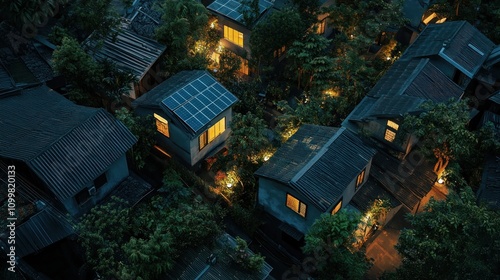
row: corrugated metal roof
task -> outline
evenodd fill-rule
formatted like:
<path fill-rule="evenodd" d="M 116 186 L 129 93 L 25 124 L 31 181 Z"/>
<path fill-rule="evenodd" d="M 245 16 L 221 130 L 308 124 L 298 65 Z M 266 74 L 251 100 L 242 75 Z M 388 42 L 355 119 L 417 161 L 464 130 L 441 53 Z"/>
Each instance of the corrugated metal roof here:
<path fill-rule="evenodd" d="M 420 34 L 413 44 L 408 47 L 403 56 L 407 58 L 420 57 L 426 57 L 438 55 L 458 67 L 471 79 L 477 72 L 495 46 L 487 37 L 466 21 L 453 21 L 440 24 L 429 24 Z"/>
<path fill-rule="evenodd" d="M 284 144 L 277 150 L 273 156 L 258 169 L 255 173 L 258 176 L 266 177 L 283 183 L 288 184 L 292 179 L 319 151 L 338 130 L 338 128 L 306 124 L 301 126 L 297 132 Z"/>
<path fill-rule="evenodd" d="M 494 209 L 500 209 L 500 156 L 490 156 L 486 161 L 483 170 L 482 178 L 479 192 L 478 193 L 478 198 Z"/>
<path fill-rule="evenodd" d="M 105 38 L 102 45 L 98 41 L 94 41 L 90 37 L 86 42 L 94 52 L 93 55 L 98 60 L 103 60 L 108 59 L 115 63 L 119 69 L 132 71 L 131 72 L 140 80 L 166 49 L 166 47 L 151 39 L 139 35 L 127 29 L 124 25 L 118 32 L 115 38 L 112 34 Z"/>
<path fill-rule="evenodd" d="M 16 228 L 16 255 L 21 258 L 30 254 L 35 253 L 74 233 L 71 225 L 65 220 L 65 217 L 60 215 L 49 206 L 46 207 L 46 208 L 34 215 L 28 220 L 17 227 Z"/>
<path fill-rule="evenodd" d="M 298 176 L 292 179 L 291 185 L 310 199 L 322 211 L 326 211 L 332 205 L 337 202 L 347 186 L 355 179 L 366 166 L 376 152 L 377 151 L 365 145 L 361 139 L 355 134 L 342 127 L 312 160 L 299 172 Z M 301 171 L 304 174 L 300 175 Z"/>
<path fill-rule="evenodd" d="M 44 181 L 52 192 L 61 200 L 72 196 L 107 169 L 109 165 L 121 157 L 137 140 L 124 125 L 104 110 L 79 106 L 74 104 L 45 86 L 41 86 L 27 90 L 18 95 L 2 99 L 0 103 L 0 134 L 4 137 L 0 138 L 0 156 L 23 161 Z"/>
<path fill-rule="evenodd" d="M 387 199 L 393 209 L 402 203 L 399 201 L 379 183 L 370 175 L 368 179 L 363 185 L 356 193 L 352 199 L 349 203 L 354 206 L 363 213 L 370 209 L 376 199 Z"/>

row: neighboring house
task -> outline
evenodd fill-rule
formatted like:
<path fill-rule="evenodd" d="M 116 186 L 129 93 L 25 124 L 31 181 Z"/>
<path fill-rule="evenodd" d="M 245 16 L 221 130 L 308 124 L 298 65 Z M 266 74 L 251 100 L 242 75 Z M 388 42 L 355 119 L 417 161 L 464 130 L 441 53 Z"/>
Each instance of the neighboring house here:
<path fill-rule="evenodd" d="M 346 206 L 358 190 L 362 188 L 367 179 L 370 172 L 372 158 L 377 152 L 368 146 L 355 134 L 344 128 L 338 128 L 310 125 L 303 125 L 264 165 L 255 172 L 259 182 L 258 203 L 262 209 L 283 222 L 280 229 L 298 241 L 307 232 L 309 228 L 322 213 L 335 213 Z"/>
<path fill-rule="evenodd" d="M 101 42 L 100 40 L 93 40 L 91 35 L 84 43 L 89 49 L 90 53 L 97 61 L 108 60 L 114 63 L 120 70 L 131 72 L 137 80 L 133 85 L 129 95 L 130 98 L 135 99 L 158 85 L 162 80 L 159 76 L 159 59 L 166 47 L 151 39 L 143 37 L 129 30 L 128 25 L 124 24 L 116 34 L 112 33 Z"/>
<path fill-rule="evenodd" d="M 129 175 L 125 154 L 137 140 L 124 125 L 103 109 L 90 108 L 76 105 L 44 85 L 21 90 L 0 99 L 0 159 L 8 165 L 15 164 L 17 173 L 23 174 L 33 180 L 35 185 L 54 200 L 58 206 L 64 207 L 72 216 L 78 216 L 84 213 L 99 202 Z"/>
<path fill-rule="evenodd" d="M 481 184 L 477 194 L 478 199 L 494 210 L 500 210 L 500 156 L 491 156 L 487 158 L 483 168 L 483 172 L 482 177 Z"/>
<path fill-rule="evenodd" d="M 429 58 L 424 59 L 398 60 L 377 83 L 344 121 L 342 125 L 354 131 L 361 131 L 391 148 L 405 155 L 409 153 L 416 139 L 401 131 L 400 127 L 404 114 L 417 114 L 421 112 L 420 106 L 424 101 L 445 102 L 452 98 L 457 100 L 462 97 L 464 90 L 450 79 L 433 64 Z"/>
<path fill-rule="evenodd" d="M 136 114 L 154 116 L 158 132 L 158 148 L 169 154 L 173 153 L 190 167 L 198 168 L 201 161 L 221 150 L 224 146 L 230 132 L 230 125 L 232 118 L 232 107 L 238 99 L 211 76 L 207 71 L 199 70 L 183 71 L 173 76 L 133 102 Z"/>
<path fill-rule="evenodd" d="M 218 29 L 222 38 L 220 42 L 221 46 L 233 52 L 241 58 L 241 65 L 240 72 L 248 76 L 251 72 L 248 66 L 248 61 L 251 57 L 250 42 L 250 38 L 253 27 L 266 17 L 271 13 L 293 5 L 292 1 L 284 0 L 259 0 L 259 12 L 255 19 L 252 23 L 245 23 L 242 11 L 249 8 L 243 5 L 241 0 L 214 0 L 206 8 L 218 19 L 211 23 L 214 27 Z M 333 28 L 327 24 L 327 13 L 318 15 L 318 23 L 315 27 L 318 34 L 323 34 L 326 38 L 332 33 Z M 274 54 L 276 58 L 282 58 L 286 50 L 284 45 L 282 49 L 275 50 Z M 333 4 L 334 0 L 319 0 L 321 7 L 326 7 Z"/>
<path fill-rule="evenodd" d="M 236 239 L 226 233 L 222 233 L 215 241 L 214 246 L 203 246 L 196 248 L 190 248 L 184 250 L 172 269 L 168 274 L 168 279 L 190 280 L 195 279 L 203 280 L 216 279 L 247 280 L 260 280 L 269 279 L 269 275 L 273 268 L 265 261 L 261 271 L 246 272 L 240 268 L 236 262 L 235 257 L 231 255 L 231 251 L 235 251 L 237 244 Z M 247 249 L 246 253 L 250 256 L 255 255 L 252 251 Z"/>

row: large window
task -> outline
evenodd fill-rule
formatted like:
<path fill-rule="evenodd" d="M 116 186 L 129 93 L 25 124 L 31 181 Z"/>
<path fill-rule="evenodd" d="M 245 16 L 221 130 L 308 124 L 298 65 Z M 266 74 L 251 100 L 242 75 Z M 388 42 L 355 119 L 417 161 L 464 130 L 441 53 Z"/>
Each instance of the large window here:
<path fill-rule="evenodd" d="M 224 117 L 215 124 L 205 131 L 199 136 L 199 148 L 200 150 L 204 148 L 207 144 L 211 142 L 217 137 L 225 131 L 226 125 L 225 121 L 225 117 Z"/>
<path fill-rule="evenodd" d="M 293 196 L 289 194 L 287 194 L 286 201 L 286 206 L 303 217 L 305 217 L 307 208 L 307 205 L 299 200 Z"/>
<path fill-rule="evenodd" d="M 229 41 L 241 47 L 243 47 L 243 33 L 239 32 L 236 30 L 227 26 L 224 26 L 224 38 Z"/>
<path fill-rule="evenodd" d="M 366 169 L 363 169 L 358 176 L 356 182 L 356 190 L 360 187 L 363 182 L 364 182 Z"/>
<path fill-rule="evenodd" d="M 333 209 L 331 213 L 333 215 L 335 214 L 341 209 L 342 205 L 342 198 Z"/>
<path fill-rule="evenodd" d="M 157 131 L 167 137 L 170 137 L 169 133 L 168 122 L 168 121 L 159 115 L 155 113 L 154 112 L 154 116 L 156 120 L 156 125 Z"/>
<path fill-rule="evenodd" d="M 396 137 L 396 133 L 399 127 L 400 126 L 396 123 L 390 120 L 387 121 L 387 126 L 385 132 L 384 139 L 389 142 L 393 142 L 394 141 Z"/>

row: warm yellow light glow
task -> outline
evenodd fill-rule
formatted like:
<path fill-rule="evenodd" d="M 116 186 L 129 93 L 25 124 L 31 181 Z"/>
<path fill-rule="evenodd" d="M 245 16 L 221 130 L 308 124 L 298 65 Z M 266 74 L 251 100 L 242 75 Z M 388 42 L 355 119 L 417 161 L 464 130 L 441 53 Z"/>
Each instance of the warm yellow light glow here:
<path fill-rule="evenodd" d="M 227 188 L 231 188 L 232 187 L 232 183 L 227 183 Z"/>
<path fill-rule="evenodd" d="M 216 26 L 217 21 L 212 21 L 214 22 L 210 23 L 210 28 L 214 29 Z"/>
<path fill-rule="evenodd" d="M 443 184 L 444 182 L 444 180 L 441 176 L 438 180 L 439 185 L 440 184 Z"/>
<path fill-rule="evenodd" d="M 325 91 L 324 90 L 324 94 L 335 97 L 338 97 L 339 95 L 340 94 L 336 91 L 332 89 L 330 89 Z"/>
<path fill-rule="evenodd" d="M 387 61 L 391 60 L 391 58 L 392 57 L 388 56 L 386 58 Z"/>
<path fill-rule="evenodd" d="M 268 161 L 270 157 L 266 155 L 266 157 L 265 155 L 263 160 L 265 161 Z"/>

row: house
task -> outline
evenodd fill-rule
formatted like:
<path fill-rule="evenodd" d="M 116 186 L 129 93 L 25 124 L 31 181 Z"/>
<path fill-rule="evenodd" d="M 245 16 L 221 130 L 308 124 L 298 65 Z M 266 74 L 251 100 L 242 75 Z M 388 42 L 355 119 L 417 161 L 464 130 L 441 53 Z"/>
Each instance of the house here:
<path fill-rule="evenodd" d="M 125 178 L 129 175 L 125 154 L 137 140 L 124 125 L 103 109 L 90 108 L 76 105 L 44 85 L 21 89 L 15 94 L 10 94 L 0 99 L 0 160 L 9 165 L 15 165 L 16 172 L 30 178 L 39 189 L 53 200 L 56 206 L 60 206 L 73 216 L 80 216 L 100 201 L 109 193 Z"/>
<path fill-rule="evenodd" d="M 357 191 L 362 188 L 370 173 L 372 159 L 376 152 L 373 148 L 369 147 L 354 133 L 344 128 L 335 128 L 307 124 L 300 127 L 298 131 L 261 167 L 255 173 L 259 181 L 258 204 L 262 209 L 283 222 L 279 228 L 298 241 L 303 236 L 318 217 L 324 213 L 335 213 L 348 204 Z"/>
<path fill-rule="evenodd" d="M 433 64 L 429 58 L 422 59 L 398 60 L 377 83 L 341 124 L 353 131 L 361 131 L 394 150 L 407 155 L 416 142 L 414 138 L 399 129 L 405 114 L 417 114 L 421 112 L 420 105 L 427 101 L 436 102 L 445 102 L 451 99 L 460 99 L 465 90 L 451 80 Z"/>
<path fill-rule="evenodd" d="M 220 42 L 221 46 L 237 55 L 241 58 L 241 66 L 240 71 L 242 74 L 249 75 L 251 71 L 249 70 L 248 61 L 251 57 L 250 40 L 252 29 L 262 20 L 272 13 L 294 5 L 290 0 L 259 0 L 259 11 L 252 22 L 246 22 L 244 11 L 251 9 L 245 5 L 243 0 L 215 0 L 206 6 L 207 8 L 217 19 L 211 23 L 212 28 L 217 28 L 222 38 Z M 317 33 L 322 34 L 326 37 L 332 33 L 333 28 L 327 24 L 327 13 L 318 15 L 318 23 L 316 27 Z M 334 0 L 319 0 L 320 7 L 326 7 L 334 3 Z M 286 50 L 284 45 L 283 48 L 275 51 L 275 57 L 282 57 Z M 219 58 L 215 57 L 216 61 Z"/>
<path fill-rule="evenodd" d="M 95 40 L 90 36 L 83 44 L 87 46 L 91 55 L 98 61 L 108 60 L 114 63 L 120 70 L 131 72 L 137 80 L 134 84 L 130 92 L 129 97 L 134 99 L 140 96 L 156 86 L 163 80 L 159 75 L 159 59 L 164 52 L 166 47 L 151 39 L 139 35 L 129 30 L 128 25 L 123 24 L 116 34 L 110 33 L 103 41 Z"/>
<path fill-rule="evenodd" d="M 200 164 L 202 160 L 214 154 L 222 149 L 230 133 L 230 125 L 232 118 L 232 106 L 239 100 L 211 76 L 207 71 L 199 70 L 183 71 L 173 76 L 133 102 L 132 105 L 135 109 L 136 114 L 154 116 L 158 133 L 157 137 L 158 149 L 168 154 L 174 154 L 187 165 L 196 169 Z"/>
<path fill-rule="evenodd" d="M 173 268 L 168 274 L 169 279 L 189 280 L 194 279 L 221 279 L 244 280 L 261 280 L 268 279 L 270 273 L 273 269 L 272 266 L 265 262 L 260 272 L 248 273 L 238 267 L 234 258 L 231 254 L 231 250 L 235 250 L 237 244 L 236 239 L 226 233 L 222 233 L 215 241 L 213 246 L 202 246 L 198 248 L 189 248 L 182 253 L 180 257 L 175 263 Z M 255 254 L 247 248 L 247 253 L 250 257 Z"/>

